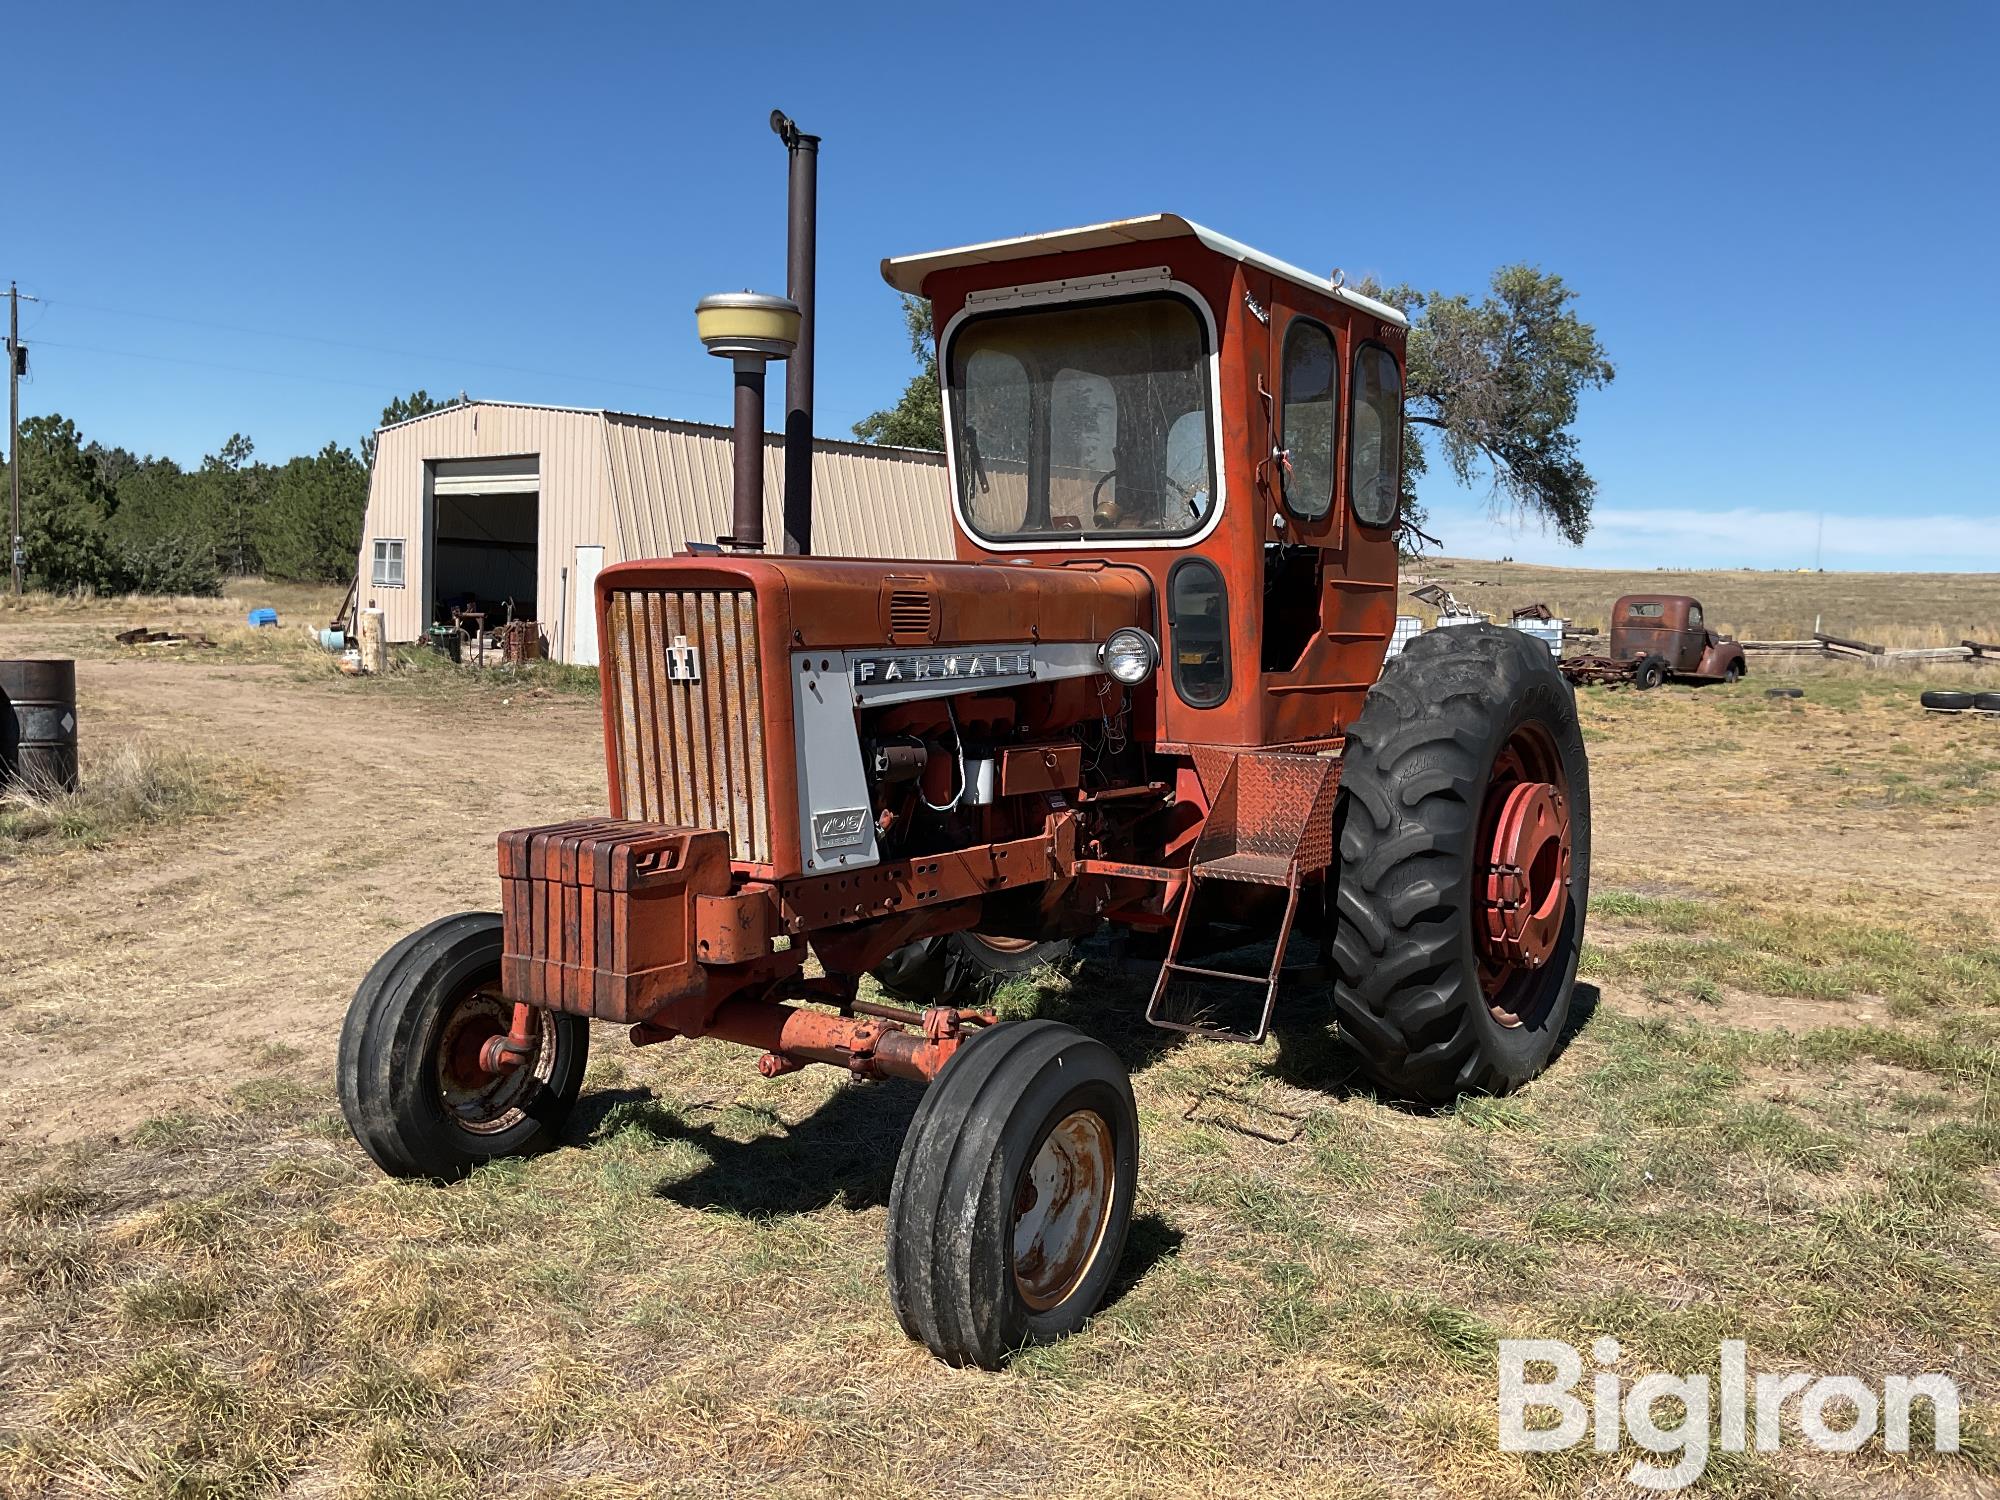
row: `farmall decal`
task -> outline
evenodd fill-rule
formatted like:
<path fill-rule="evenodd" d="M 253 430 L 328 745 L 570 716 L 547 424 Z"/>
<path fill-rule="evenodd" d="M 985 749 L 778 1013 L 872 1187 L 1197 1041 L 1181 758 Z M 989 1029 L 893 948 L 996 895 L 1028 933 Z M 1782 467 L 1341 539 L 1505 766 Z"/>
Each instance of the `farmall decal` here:
<path fill-rule="evenodd" d="M 856 686 L 968 679 L 1024 678 L 1033 676 L 1033 656 L 1028 648 L 989 648 L 956 652 L 943 652 L 855 659 L 850 667 Z"/>

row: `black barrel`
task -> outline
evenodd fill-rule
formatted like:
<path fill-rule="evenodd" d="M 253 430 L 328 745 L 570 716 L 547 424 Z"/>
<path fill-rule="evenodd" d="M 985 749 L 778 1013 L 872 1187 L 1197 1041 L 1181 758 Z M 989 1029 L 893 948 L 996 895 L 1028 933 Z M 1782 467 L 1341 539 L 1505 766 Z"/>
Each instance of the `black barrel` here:
<path fill-rule="evenodd" d="M 75 664 L 71 659 L 0 660 L 0 787 L 16 781 L 35 790 L 75 790 L 78 783 L 78 765 Z"/>

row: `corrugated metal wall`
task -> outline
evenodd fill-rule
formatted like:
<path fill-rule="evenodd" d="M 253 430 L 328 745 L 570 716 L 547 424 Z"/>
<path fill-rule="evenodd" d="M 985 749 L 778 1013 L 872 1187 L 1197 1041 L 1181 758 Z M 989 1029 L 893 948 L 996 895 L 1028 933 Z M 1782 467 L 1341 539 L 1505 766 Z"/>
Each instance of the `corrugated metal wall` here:
<path fill-rule="evenodd" d="M 667 555 L 686 539 L 711 540 L 731 529 L 732 447 L 728 431 L 709 425 L 609 413 L 605 416 L 611 487 L 618 540 L 609 556 L 614 560 Z M 814 447 L 814 552 L 820 556 L 948 558 L 952 552 L 948 481 L 943 456 L 820 439 Z M 781 546 L 784 463 L 781 438 L 767 434 L 765 445 L 765 523 L 767 546 Z"/>
<path fill-rule="evenodd" d="M 430 622 L 425 497 L 431 460 L 538 456 L 539 476 L 538 614 L 550 622 L 557 621 L 565 567 L 573 570 L 577 545 L 613 546 L 601 413 L 477 402 L 387 429 L 380 436 L 359 557 L 362 601 L 382 607 L 389 641 L 416 641 Z M 405 539 L 405 588 L 377 588 L 370 583 L 373 543 L 378 537 Z M 550 646 L 567 648 L 567 618 L 558 643 L 552 623 Z"/>
<path fill-rule="evenodd" d="M 429 622 L 424 493 L 432 460 L 540 456 L 538 606 L 552 647 L 567 659 L 574 634 L 575 599 L 562 570 L 574 571 L 576 546 L 603 545 L 607 563 L 672 553 L 689 539 L 707 541 L 728 530 L 732 479 L 730 438 L 725 428 L 625 414 L 477 402 L 382 431 L 359 555 L 362 602 L 383 608 L 390 641 L 416 641 Z M 821 439 L 814 454 L 815 552 L 829 557 L 948 557 L 953 551 L 948 480 L 943 456 Z M 774 551 L 782 539 L 783 456 L 780 439 L 766 436 L 766 535 Z M 373 542 L 379 537 L 405 540 L 405 588 L 376 588 L 370 583 Z"/>

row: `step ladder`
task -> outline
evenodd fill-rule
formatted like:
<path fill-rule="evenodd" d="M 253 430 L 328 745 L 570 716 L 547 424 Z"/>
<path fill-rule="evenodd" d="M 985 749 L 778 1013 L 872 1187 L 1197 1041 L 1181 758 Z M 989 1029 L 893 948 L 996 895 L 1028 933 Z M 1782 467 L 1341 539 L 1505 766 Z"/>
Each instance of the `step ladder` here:
<path fill-rule="evenodd" d="M 1211 796 L 1209 814 L 1194 845 L 1166 953 L 1146 1011 L 1147 1021 L 1161 1028 L 1215 1039 L 1261 1043 L 1268 1035 L 1304 883 L 1332 865 L 1332 823 L 1342 764 L 1337 755 L 1271 751 L 1206 751 L 1196 753 L 1197 771 Z M 1284 889 L 1285 904 L 1268 973 L 1247 973 L 1184 963 L 1179 956 L 1197 896 L 1203 883 L 1249 884 Z M 1254 1032 L 1166 1017 L 1163 1004 L 1176 977 L 1264 986 L 1263 1004 Z"/>

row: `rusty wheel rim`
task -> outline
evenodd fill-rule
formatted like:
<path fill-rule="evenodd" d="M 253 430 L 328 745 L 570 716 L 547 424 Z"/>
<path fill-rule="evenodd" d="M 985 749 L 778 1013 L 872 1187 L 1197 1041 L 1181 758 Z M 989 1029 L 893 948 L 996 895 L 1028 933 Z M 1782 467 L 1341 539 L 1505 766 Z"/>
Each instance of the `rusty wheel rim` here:
<path fill-rule="evenodd" d="M 531 1055 L 522 1065 L 496 1073 L 485 1069 L 480 1058 L 488 1040 L 509 1033 L 513 1014 L 513 1003 L 483 990 L 473 990 L 449 1007 L 440 1029 L 434 1067 L 438 1101 L 448 1119 L 473 1134 L 496 1134 L 511 1128 L 525 1118 L 525 1106 L 540 1086 L 552 1076 L 556 1052 L 552 1029 L 536 1011 Z"/>
<path fill-rule="evenodd" d="M 1534 981 L 1557 955 L 1568 916 L 1572 852 L 1569 787 L 1559 750 L 1545 727 L 1530 723 L 1516 729 L 1496 757 L 1481 810 L 1474 873 L 1475 935 L 1482 991 L 1494 1019 L 1509 1028 L 1532 1024 L 1546 1008 L 1554 990 Z"/>
<path fill-rule="evenodd" d="M 1055 1307 L 1069 1297 L 1090 1273 L 1103 1246 L 1116 1190 L 1116 1157 L 1110 1125 L 1095 1110 L 1083 1109 L 1067 1114 L 1046 1134 L 1017 1191 L 1013 1229 L 1014 1282 L 1023 1300 L 1036 1312 Z"/>
<path fill-rule="evenodd" d="M 1009 954 L 1016 954 L 1024 952 L 1035 946 L 1035 940 L 1029 939 L 991 935 L 968 931 L 966 936 L 986 948 L 998 953 Z"/>

